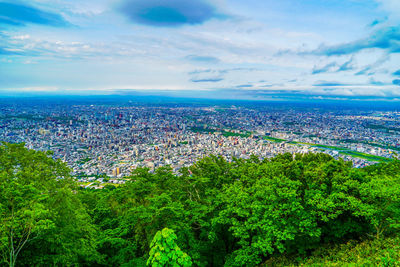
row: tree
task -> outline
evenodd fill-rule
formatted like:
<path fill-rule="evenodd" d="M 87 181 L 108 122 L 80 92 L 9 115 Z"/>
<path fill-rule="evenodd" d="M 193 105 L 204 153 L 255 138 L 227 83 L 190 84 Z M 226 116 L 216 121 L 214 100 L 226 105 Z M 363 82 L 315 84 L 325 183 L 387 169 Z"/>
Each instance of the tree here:
<path fill-rule="evenodd" d="M 213 222 L 225 225 L 235 238 L 237 245 L 225 264 L 229 266 L 255 266 L 274 254 L 287 253 L 303 253 L 316 247 L 325 242 L 341 242 L 349 239 L 361 237 L 371 229 L 371 224 L 361 210 L 365 206 L 361 198 L 360 189 L 367 181 L 362 173 L 355 169 L 351 169 L 351 165 L 341 160 L 336 160 L 326 154 L 310 154 L 293 156 L 287 153 L 259 163 L 254 159 L 243 161 L 237 161 L 230 173 L 233 177 L 234 183 L 226 184 L 218 198 L 220 205 L 219 217 Z M 393 213 L 396 207 L 392 205 L 386 214 Z M 373 207 L 380 208 L 379 203 L 375 202 Z M 395 222 L 391 221 L 393 227 L 397 226 Z"/>
<path fill-rule="evenodd" d="M 18 265 L 41 265 L 74 264 L 97 261 L 99 256 L 95 249 L 95 230 L 84 208 L 76 195 L 76 186 L 69 174 L 69 170 L 64 163 L 52 159 L 49 152 L 45 153 L 24 148 L 24 144 L 11 144 L 3 143 L 0 147 L 0 249 L 3 263 L 7 263 L 10 266 L 15 266 L 18 260 Z"/>
<path fill-rule="evenodd" d="M 229 185 L 219 197 L 223 207 L 216 222 L 227 226 L 237 241 L 238 247 L 228 259 L 226 266 L 255 266 L 261 263 L 263 258 L 276 252 L 286 252 L 288 242 L 300 238 L 306 238 L 311 241 L 320 235 L 315 219 L 308 213 L 302 204 L 300 188 L 303 184 L 299 181 L 293 181 L 284 175 L 281 163 L 271 163 L 261 164 L 248 162 L 238 167 L 237 172 L 238 178 L 233 184 Z"/>
<path fill-rule="evenodd" d="M 165 228 L 161 231 L 158 231 L 154 237 L 152 241 L 150 246 L 151 248 L 149 254 L 150 256 L 147 262 L 147 266 L 158 267 L 170 266 L 177 267 L 179 266 L 186 267 L 192 266 L 192 262 L 190 257 L 184 252 L 180 249 L 176 243 L 177 237 L 172 229 Z"/>
<path fill-rule="evenodd" d="M 373 227 L 374 235 L 376 239 L 381 238 L 384 234 L 388 233 L 390 234 L 399 229 L 400 229 L 400 174 L 400 161 L 396 160 L 388 164 L 378 166 L 375 169 L 369 168 L 374 171 L 368 174 L 366 178 L 367 182 L 363 183 L 360 187 L 360 196 L 362 203 L 359 208 L 361 216 L 366 217 Z"/>

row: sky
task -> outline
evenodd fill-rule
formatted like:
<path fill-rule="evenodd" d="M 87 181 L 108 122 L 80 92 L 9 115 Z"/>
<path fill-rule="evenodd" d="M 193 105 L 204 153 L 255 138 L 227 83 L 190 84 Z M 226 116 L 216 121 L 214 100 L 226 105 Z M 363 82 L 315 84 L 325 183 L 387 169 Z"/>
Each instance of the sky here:
<path fill-rule="evenodd" d="M 41 93 L 60 94 L 127 94 L 131 92 L 167 94 L 171 95 L 197 97 L 252 99 L 304 98 L 309 99 L 382 99 L 400 100 L 400 0 L 212 0 L 14 0 L 0 1 L 0 94 L 16 93 L 21 94 Z"/>

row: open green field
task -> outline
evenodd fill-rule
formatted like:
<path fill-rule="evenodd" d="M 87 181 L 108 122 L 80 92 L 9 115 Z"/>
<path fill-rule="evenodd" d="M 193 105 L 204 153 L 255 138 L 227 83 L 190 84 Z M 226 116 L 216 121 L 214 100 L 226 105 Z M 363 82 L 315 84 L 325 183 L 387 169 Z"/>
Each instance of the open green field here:
<path fill-rule="evenodd" d="M 345 155 L 351 156 L 357 158 L 359 158 L 371 161 L 383 162 L 387 162 L 391 161 L 391 159 L 379 156 L 369 154 L 351 150 L 347 148 L 343 147 L 325 145 L 302 142 L 291 141 L 288 143 L 293 144 L 308 145 L 314 147 L 320 148 L 322 149 L 335 150 L 339 152 L 340 154 Z"/>
<path fill-rule="evenodd" d="M 251 136 L 251 132 L 243 133 L 236 133 L 232 132 L 224 131 L 223 130 L 222 135 L 226 137 L 232 136 L 236 136 L 246 138 Z"/>
<path fill-rule="evenodd" d="M 215 130 L 201 127 L 191 127 L 190 130 L 197 133 L 197 132 L 204 133 L 213 133 L 217 131 Z"/>
<path fill-rule="evenodd" d="M 337 150 L 339 151 L 348 150 L 348 148 L 333 146 L 318 144 L 304 142 L 300 142 L 292 141 L 288 143 L 295 144 L 308 145 L 314 147 L 323 148 L 321 149 Z"/>
<path fill-rule="evenodd" d="M 391 160 L 391 159 L 379 156 L 369 154 L 355 151 L 344 151 L 339 153 L 341 153 L 341 154 L 364 159 L 371 161 L 386 162 L 392 161 Z"/>
<path fill-rule="evenodd" d="M 343 142 L 350 143 L 363 143 L 371 146 L 378 147 L 384 149 L 389 149 L 397 151 L 400 151 L 400 148 L 398 147 L 393 146 L 388 144 L 383 144 L 371 142 L 363 141 L 359 141 L 347 139 L 345 140 L 343 140 Z"/>
<path fill-rule="evenodd" d="M 264 136 L 263 139 L 270 141 L 279 143 L 287 141 L 288 140 L 276 138 L 268 136 Z"/>
<path fill-rule="evenodd" d="M 223 136 L 227 137 L 234 136 L 246 138 L 251 136 L 252 133 L 251 132 L 241 133 L 236 133 L 228 131 L 220 131 L 221 132 Z M 194 132 L 208 133 L 212 133 L 219 132 L 219 131 L 212 129 L 208 128 L 198 127 L 193 127 L 189 129 Z"/>

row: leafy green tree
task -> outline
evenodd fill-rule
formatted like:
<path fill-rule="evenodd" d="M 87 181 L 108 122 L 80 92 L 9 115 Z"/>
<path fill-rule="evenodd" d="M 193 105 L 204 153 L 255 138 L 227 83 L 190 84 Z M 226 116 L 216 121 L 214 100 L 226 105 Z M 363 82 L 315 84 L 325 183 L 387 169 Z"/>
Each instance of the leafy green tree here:
<path fill-rule="evenodd" d="M 370 231 L 371 225 L 368 220 L 360 211 L 364 203 L 360 196 L 361 185 L 367 182 L 365 176 L 357 170 L 353 170 L 350 165 L 342 160 L 336 160 L 325 154 L 314 154 L 298 155 L 284 154 L 271 159 L 260 162 L 255 159 L 234 162 L 230 174 L 235 182 L 226 185 L 219 196 L 220 212 L 218 218 L 213 222 L 225 225 L 237 240 L 237 245 L 227 259 L 226 266 L 239 266 L 244 265 L 255 266 L 272 255 L 285 252 L 290 253 L 306 252 L 325 242 L 340 242 L 353 238 L 359 238 Z M 374 207 L 380 207 L 376 202 Z"/>
<path fill-rule="evenodd" d="M 151 174 L 148 169 L 142 168 L 136 169 L 129 178 L 129 182 L 112 190 L 80 190 L 81 200 L 86 204 L 95 223 L 101 230 L 98 236 L 98 251 L 105 256 L 105 265 L 119 265 L 146 257 L 149 253 L 151 241 L 158 230 L 166 227 L 180 230 L 176 233 L 179 246 L 190 254 L 194 264 L 198 266 L 223 265 L 225 256 L 234 244 L 231 233 L 222 225 L 212 225 L 210 220 L 218 215 L 215 196 L 220 193 L 222 187 L 225 183 L 221 179 L 229 179 L 228 175 L 230 166 L 222 157 L 207 157 L 188 169 L 182 169 L 182 175 L 174 175 L 170 168 L 160 168 Z"/>
<path fill-rule="evenodd" d="M 77 197 L 75 184 L 69 175 L 69 170 L 64 163 L 52 159 L 48 153 L 25 149 L 23 144 L 11 144 L 3 143 L 0 147 L 0 248 L 3 262 L 10 266 L 21 265 L 67 265 L 94 262 L 100 259 L 95 247 L 95 230 L 86 211 Z"/>
<path fill-rule="evenodd" d="M 175 234 L 173 230 L 166 228 L 162 230 L 157 232 L 153 239 L 150 246 L 151 248 L 149 254 L 150 255 L 146 265 L 156 267 L 168 267 L 166 266 L 176 267 L 180 266 L 184 267 L 188 267 L 192 266 L 192 262 L 190 256 L 181 250 L 176 243 L 177 236 Z"/>
<path fill-rule="evenodd" d="M 248 162 L 239 167 L 236 174 L 241 176 L 234 183 L 226 188 L 220 198 L 223 207 L 217 221 L 227 226 L 236 238 L 238 246 L 226 263 L 227 266 L 254 266 L 260 263 L 265 256 L 278 252 L 285 252 L 287 241 L 294 240 L 300 236 L 311 240 L 320 235 L 316 222 L 307 212 L 301 201 L 301 182 L 292 180 L 282 174 L 281 163 L 265 164 L 261 165 L 252 162 Z"/>
<path fill-rule="evenodd" d="M 372 226 L 376 239 L 380 239 L 385 234 L 392 234 L 400 228 L 400 161 L 395 161 L 385 165 L 382 165 L 376 169 L 366 177 L 367 181 L 360 186 L 360 198 L 362 202 L 360 205 L 360 215 L 366 218 Z"/>

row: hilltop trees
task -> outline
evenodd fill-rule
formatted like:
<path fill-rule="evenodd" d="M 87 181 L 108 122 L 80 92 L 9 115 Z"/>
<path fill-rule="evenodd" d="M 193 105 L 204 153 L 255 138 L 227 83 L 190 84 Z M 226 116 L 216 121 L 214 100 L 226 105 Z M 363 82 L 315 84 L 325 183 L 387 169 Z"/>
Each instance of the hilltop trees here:
<path fill-rule="evenodd" d="M 94 227 L 90 224 L 90 219 L 76 195 L 74 182 L 69 175 L 69 171 L 63 163 L 51 159 L 48 153 L 39 152 L 25 149 L 23 144 L 18 145 L 12 144 L 2 144 L 0 148 L 0 241 L 1 261 L 11 266 L 20 265 L 52 265 L 94 261 L 98 255 L 95 249 L 94 234 Z"/>
<path fill-rule="evenodd" d="M 378 241 L 391 234 L 396 241 L 400 224 L 400 162 L 395 161 L 362 169 L 353 169 L 350 163 L 335 159 L 325 154 L 313 154 L 297 155 L 285 154 L 263 160 L 253 157 L 247 160 L 238 159 L 228 162 L 221 157 L 211 156 L 200 160 L 188 168 L 183 168 L 180 175 L 174 175 L 169 167 L 159 168 L 154 173 L 145 168 L 137 168 L 128 179 L 127 183 L 118 187 L 108 186 L 101 190 L 78 188 L 64 164 L 50 158 L 48 154 L 25 149 L 22 145 L 3 144 L 0 148 L 0 239 L 1 263 L 11 265 L 71 265 L 126 266 L 167 265 L 194 266 L 254 266 L 287 255 L 302 256 L 324 246 L 347 243 L 347 241 L 372 238 Z"/>
<path fill-rule="evenodd" d="M 118 227 L 103 228 L 111 232 L 118 228 L 120 244 L 125 244 L 121 251 L 131 251 L 130 261 L 141 258 L 145 259 L 151 250 L 151 241 L 158 231 L 166 227 L 174 229 L 177 235 L 176 242 L 192 259 L 195 266 L 225 265 L 230 266 L 254 266 L 275 255 L 286 253 L 303 253 L 313 250 L 322 244 L 334 242 L 339 243 L 348 240 L 391 233 L 398 227 L 400 190 L 395 185 L 399 178 L 396 162 L 382 165 L 386 172 L 377 167 L 363 170 L 353 169 L 350 163 L 335 159 L 325 154 L 315 154 L 297 155 L 286 154 L 261 161 L 255 156 L 248 160 L 237 159 L 230 163 L 220 157 L 212 156 L 202 159 L 189 168 L 181 170 L 182 175 L 173 175 L 169 168 L 161 168 L 152 173 L 147 169 L 138 169 L 130 176 L 131 181 L 126 184 L 108 192 L 103 190 L 100 194 L 104 194 L 106 201 L 100 205 L 107 205 L 106 214 L 113 214 Z M 104 214 L 104 208 L 97 207 L 94 211 L 95 218 L 101 217 L 104 222 L 110 221 Z M 115 256 L 110 255 L 110 260 Z"/>
<path fill-rule="evenodd" d="M 240 162 L 235 169 L 236 181 L 226 187 L 219 197 L 223 207 L 217 221 L 227 226 L 237 240 L 237 247 L 229 257 L 230 265 L 240 266 L 242 264 L 254 266 L 260 263 L 271 255 L 286 252 L 302 252 L 314 248 L 319 244 L 329 240 L 339 240 L 363 234 L 368 225 L 365 220 L 358 218 L 356 207 L 349 205 L 356 194 L 358 180 L 352 176 L 349 165 L 342 161 L 337 161 L 330 157 L 323 154 L 311 154 L 294 158 L 290 155 L 283 155 L 262 163 L 251 161 Z"/>

